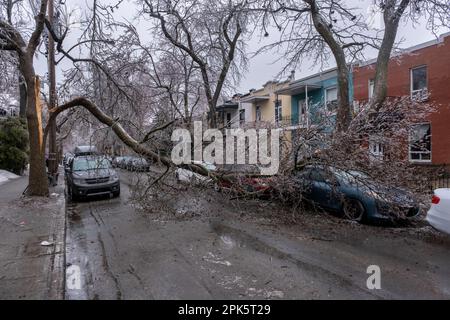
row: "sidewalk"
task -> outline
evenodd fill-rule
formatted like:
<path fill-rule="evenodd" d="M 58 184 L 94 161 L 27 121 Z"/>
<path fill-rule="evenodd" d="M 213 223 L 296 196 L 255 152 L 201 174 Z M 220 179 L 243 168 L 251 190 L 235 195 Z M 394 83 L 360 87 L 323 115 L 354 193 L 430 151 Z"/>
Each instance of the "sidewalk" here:
<path fill-rule="evenodd" d="M 50 189 L 50 198 L 22 197 L 22 193 L 28 182 L 28 175 L 0 185 L 0 299 L 62 299 L 64 292 L 64 251 L 65 229 L 65 205 L 63 177 L 60 176 L 59 185 Z M 42 241 L 48 241 L 53 245 L 41 246 Z"/>

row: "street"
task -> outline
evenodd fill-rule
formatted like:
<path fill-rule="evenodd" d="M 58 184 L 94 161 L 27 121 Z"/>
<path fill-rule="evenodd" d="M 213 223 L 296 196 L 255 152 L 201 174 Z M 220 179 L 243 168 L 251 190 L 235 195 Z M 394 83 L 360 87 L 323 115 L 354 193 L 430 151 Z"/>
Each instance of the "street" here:
<path fill-rule="evenodd" d="M 212 190 L 200 190 L 196 197 L 201 200 L 199 214 L 182 217 L 144 212 L 130 202 L 131 173 L 121 171 L 121 198 L 67 203 L 66 258 L 66 299 L 417 299 L 450 299 L 450 239 L 427 226 L 412 228 L 386 228 L 355 224 L 326 214 L 299 214 L 294 224 L 287 212 L 278 209 L 276 203 L 251 201 L 234 204 L 232 200 Z M 372 265 L 380 266 L 381 273 L 381 289 L 368 290 L 366 283 L 368 277 L 367 268 Z M 182 200 L 181 192 L 168 204 L 176 207 L 183 203 L 183 211 L 189 211 L 189 204 Z"/>

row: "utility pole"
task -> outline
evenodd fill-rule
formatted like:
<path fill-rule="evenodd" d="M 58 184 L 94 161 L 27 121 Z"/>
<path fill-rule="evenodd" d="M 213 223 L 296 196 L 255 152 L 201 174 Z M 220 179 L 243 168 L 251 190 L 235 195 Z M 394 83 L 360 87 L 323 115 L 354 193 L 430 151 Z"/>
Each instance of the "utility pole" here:
<path fill-rule="evenodd" d="M 49 102 L 48 106 L 49 110 L 57 106 L 56 86 L 55 63 L 55 44 L 52 36 L 48 35 L 48 66 L 49 88 Z M 57 153 L 56 132 L 56 120 L 54 119 L 49 123 L 48 148 L 48 169 L 49 173 L 52 178 L 52 182 L 54 185 L 57 183 L 58 171 Z M 54 0 L 49 0 L 48 5 L 48 19 L 53 29 L 54 27 Z"/>

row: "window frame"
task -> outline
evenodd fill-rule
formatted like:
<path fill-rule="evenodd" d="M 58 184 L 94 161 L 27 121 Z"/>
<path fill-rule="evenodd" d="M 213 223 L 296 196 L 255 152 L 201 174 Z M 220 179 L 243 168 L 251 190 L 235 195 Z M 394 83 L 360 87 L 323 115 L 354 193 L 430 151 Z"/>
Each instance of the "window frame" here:
<path fill-rule="evenodd" d="M 275 99 L 275 122 L 278 123 L 282 121 L 282 103 L 281 99 L 277 99 L 276 101 Z"/>
<path fill-rule="evenodd" d="M 431 163 L 432 161 L 432 129 L 431 122 L 423 122 L 421 123 L 417 123 L 412 125 L 409 131 L 408 140 L 408 158 L 411 163 Z M 421 157 L 421 159 L 412 159 L 411 154 L 412 154 L 411 149 L 411 143 L 412 133 L 413 127 L 417 126 L 421 126 L 419 125 L 428 125 L 430 129 L 430 136 L 429 134 L 430 140 L 430 145 L 429 152 L 424 152 L 418 151 L 420 152 L 413 152 L 421 155 L 426 153 L 430 155 L 429 159 L 422 159 L 422 156 Z"/>
<path fill-rule="evenodd" d="M 420 92 L 424 92 L 428 93 L 429 78 L 428 73 L 428 66 L 425 64 L 421 65 L 420 65 L 410 68 L 410 95 L 411 99 L 414 99 L 414 93 Z M 414 70 L 421 69 L 421 68 L 425 68 L 426 72 L 425 84 L 425 88 L 416 90 L 413 90 L 414 80 L 413 76 Z M 424 101 L 428 98 L 424 97 L 422 97 L 417 100 L 419 101 Z"/>
<path fill-rule="evenodd" d="M 330 112 L 336 113 L 337 111 L 338 92 L 338 88 L 336 84 L 335 86 L 331 86 L 326 88 L 324 88 L 324 94 L 325 106 L 327 109 L 327 111 L 332 111 Z M 335 89 L 336 91 L 336 100 L 328 101 L 328 91 Z M 330 110 L 328 106 L 330 104 L 328 103 L 333 103 L 333 101 L 336 105 L 336 109 L 335 107 L 334 110 Z"/>
<path fill-rule="evenodd" d="M 369 139 L 369 156 L 370 160 L 384 160 L 384 154 L 385 156 L 384 150 L 385 152 L 383 143 L 377 141 L 372 139 Z M 374 153 L 372 150 L 375 145 L 375 147 L 376 151 Z"/>
<path fill-rule="evenodd" d="M 243 125 L 245 122 L 245 109 L 240 109 L 239 112 L 239 121 L 240 125 Z M 243 118 L 242 116 L 243 114 Z"/>
<path fill-rule="evenodd" d="M 375 79 L 369 79 L 368 82 L 368 98 L 369 100 L 372 99 L 375 87 Z"/>
<path fill-rule="evenodd" d="M 260 105 L 256 105 L 255 108 L 255 122 L 260 122 L 262 120 L 262 116 L 261 107 Z"/>

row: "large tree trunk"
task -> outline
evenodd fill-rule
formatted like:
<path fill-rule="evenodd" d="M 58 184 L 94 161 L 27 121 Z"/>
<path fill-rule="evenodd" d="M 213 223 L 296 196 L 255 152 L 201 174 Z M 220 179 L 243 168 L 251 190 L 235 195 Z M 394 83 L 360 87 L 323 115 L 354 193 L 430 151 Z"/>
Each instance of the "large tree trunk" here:
<path fill-rule="evenodd" d="M 344 58 L 338 65 L 338 77 L 337 81 L 338 87 L 338 106 L 336 124 L 336 132 L 343 132 L 347 131 L 351 121 L 351 106 L 349 96 L 349 83 L 348 85 L 349 77 L 349 71 Z"/>
<path fill-rule="evenodd" d="M 385 27 L 382 43 L 378 53 L 375 78 L 374 89 L 373 95 L 370 102 L 370 107 L 376 110 L 378 110 L 386 99 L 387 95 L 388 68 L 391 54 L 398 30 L 400 19 L 410 2 L 409 0 L 402 0 L 397 7 L 397 0 L 389 0 L 385 2 L 383 10 L 383 16 Z"/>
<path fill-rule="evenodd" d="M 43 138 L 42 119 L 42 109 L 40 97 L 40 83 L 38 77 L 36 77 L 32 62 L 32 57 L 26 55 L 21 58 L 20 68 L 27 87 L 27 105 L 26 114 L 29 137 L 30 145 L 30 161 L 29 182 L 27 194 L 34 196 L 47 196 L 49 192 L 48 187 L 48 180 L 46 172 L 45 159 L 45 147 Z"/>
<path fill-rule="evenodd" d="M 394 21 L 390 21 L 385 18 L 385 32 L 379 52 L 377 58 L 375 80 L 374 86 L 374 90 L 370 104 L 372 108 L 377 109 L 383 103 L 386 98 L 387 94 L 387 88 L 388 68 L 390 59 L 391 51 L 392 51 L 396 36 L 398 27 L 398 20 Z"/>
<path fill-rule="evenodd" d="M 336 61 L 338 72 L 338 77 L 337 81 L 338 89 L 338 106 L 336 124 L 336 132 L 339 133 L 345 132 L 348 128 L 351 120 L 351 109 L 348 86 L 349 76 L 349 68 L 348 68 L 344 51 L 342 47 L 335 38 L 330 28 L 320 14 L 319 9 L 315 0 L 303 0 L 310 6 L 312 19 L 314 24 L 314 27 L 328 45 Z"/>
<path fill-rule="evenodd" d="M 19 113 L 20 117 L 25 118 L 26 116 L 27 96 L 26 85 L 22 77 L 20 77 L 19 82 L 19 92 L 20 100 L 19 104 L 20 108 L 19 109 Z"/>

